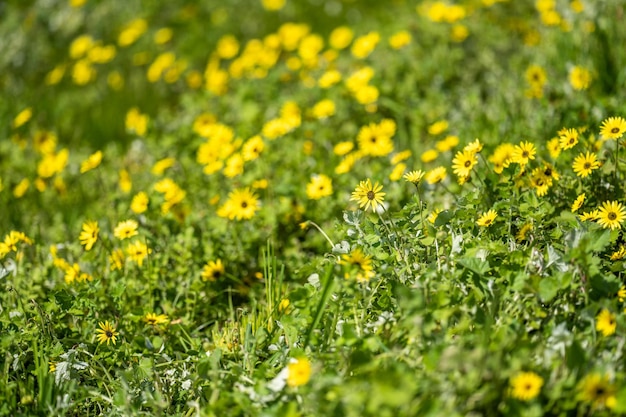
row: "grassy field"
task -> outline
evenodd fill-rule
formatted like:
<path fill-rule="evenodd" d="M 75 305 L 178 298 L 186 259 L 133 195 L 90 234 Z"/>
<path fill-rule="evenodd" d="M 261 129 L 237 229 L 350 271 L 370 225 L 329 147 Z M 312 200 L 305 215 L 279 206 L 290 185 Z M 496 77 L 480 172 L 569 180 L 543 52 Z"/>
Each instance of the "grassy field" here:
<path fill-rule="evenodd" d="M 293 0 L 168 1 L 0 0 L 0 380 L 0 415 L 5 416 L 464 416 L 613 416 L 626 414 L 626 234 L 626 101 L 625 0 L 459 0 L 455 1 Z"/>

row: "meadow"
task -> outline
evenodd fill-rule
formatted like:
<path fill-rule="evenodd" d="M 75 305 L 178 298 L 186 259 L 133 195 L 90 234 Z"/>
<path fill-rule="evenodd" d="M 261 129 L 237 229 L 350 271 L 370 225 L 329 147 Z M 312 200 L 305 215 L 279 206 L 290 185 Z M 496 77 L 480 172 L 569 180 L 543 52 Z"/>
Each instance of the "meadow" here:
<path fill-rule="evenodd" d="M 613 416 L 626 414 L 626 237 L 623 230 L 626 219 L 626 0 L 448 0 L 232 0 L 220 2 L 169 1 L 0 0 L 0 351 L 0 416 L 468 416 Z"/>

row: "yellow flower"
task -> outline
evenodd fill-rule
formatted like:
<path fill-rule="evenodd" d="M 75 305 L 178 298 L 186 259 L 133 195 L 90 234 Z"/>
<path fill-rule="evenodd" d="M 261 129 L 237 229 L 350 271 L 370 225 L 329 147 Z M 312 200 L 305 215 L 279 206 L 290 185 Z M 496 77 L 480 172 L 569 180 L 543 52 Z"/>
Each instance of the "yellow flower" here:
<path fill-rule="evenodd" d="M 598 373 L 593 373 L 586 376 L 578 385 L 578 398 L 583 401 L 591 404 L 595 407 L 600 407 L 605 406 L 612 409 L 615 405 L 615 398 L 616 388 L 609 380 L 608 375 L 602 375 Z"/>
<path fill-rule="evenodd" d="M 152 326 L 156 326 L 160 324 L 165 324 L 169 321 L 168 316 L 164 314 L 148 313 L 144 316 L 143 320 L 147 323 L 147 324 Z"/>
<path fill-rule="evenodd" d="M 379 204 L 381 206 L 386 193 L 381 192 L 383 187 L 378 182 L 372 185 L 371 180 L 369 179 L 361 182 L 355 189 L 350 199 L 352 201 L 357 201 L 360 208 L 364 208 L 366 211 L 369 207 L 375 212 Z"/>
<path fill-rule="evenodd" d="M 296 387 L 304 385 L 310 380 L 312 370 L 310 362 L 307 358 L 300 358 L 296 359 L 288 365 L 287 385 L 291 387 Z"/>
<path fill-rule="evenodd" d="M 267 10 L 271 11 L 275 11 L 279 10 L 283 8 L 286 2 L 286 0 L 261 0 L 263 7 Z"/>
<path fill-rule="evenodd" d="M 465 150 L 461 152 L 457 152 L 452 162 L 452 167 L 453 171 L 457 176 L 462 177 L 469 177 L 473 167 L 477 164 L 478 161 L 475 153 Z"/>
<path fill-rule="evenodd" d="M 586 90 L 589 86 L 591 82 L 592 78 L 591 72 L 587 69 L 579 66 L 574 66 L 570 72 L 569 77 L 569 81 L 571 86 L 576 90 Z"/>
<path fill-rule="evenodd" d="M 239 220 L 246 219 L 251 219 L 260 208 L 260 203 L 257 197 L 248 187 L 244 189 L 238 189 L 231 192 L 225 204 L 219 209 L 217 214 L 221 217 L 226 217 L 230 219 L 235 219 Z"/>
<path fill-rule="evenodd" d="M 582 206 L 586 197 L 585 193 L 583 193 L 579 195 L 574 202 L 571 207 L 571 210 L 573 213 L 579 210 Z"/>
<path fill-rule="evenodd" d="M 621 117 L 610 117 L 603 121 L 601 127 L 600 132 L 601 136 L 607 139 L 611 139 L 616 140 L 621 138 L 626 130 L 626 120 Z"/>
<path fill-rule="evenodd" d="M 332 48 L 339 50 L 344 49 L 348 47 L 352 41 L 354 35 L 352 29 L 346 26 L 342 26 L 334 29 L 331 33 L 329 38 L 329 42 Z"/>
<path fill-rule="evenodd" d="M 81 245 L 85 246 L 85 250 L 87 251 L 91 250 L 93 246 L 96 242 L 98 238 L 99 228 L 97 221 L 86 221 L 82 226 L 82 230 L 79 236 L 79 240 Z"/>
<path fill-rule="evenodd" d="M 107 342 L 107 346 L 111 342 L 116 345 L 116 339 L 119 334 L 116 330 L 116 327 L 109 323 L 109 320 L 104 322 L 100 322 L 99 325 L 100 328 L 95 331 L 98 340 L 100 344 Z"/>
<path fill-rule="evenodd" d="M 12 125 L 13 128 L 15 129 L 23 125 L 28 122 L 31 118 L 33 113 L 31 107 L 27 107 L 19 113 L 17 115 L 14 119 Z"/>
<path fill-rule="evenodd" d="M 214 282 L 218 280 L 224 274 L 225 270 L 224 266 L 221 260 L 219 259 L 215 261 L 209 261 L 203 268 L 201 275 L 203 281 L 209 281 Z"/>
<path fill-rule="evenodd" d="M 308 198 L 314 200 L 318 200 L 324 197 L 332 195 L 333 191 L 332 184 L 332 180 L 327 176 L 323 174 L 319 174 L 312 177 L 306 188 L 306 193 Z"/>
<path fill-rule="evenodd" d="M 351 49 L 351 52 L 354 57 L 359 59 L 363 59 L 370 55 L 380 40 L 380 36 L 378 32 L 373 31 L 365 35 L 358 37 L 354 42 Z"/>
<path fill-rule="evenodd" d="M 20 198 L 24 196 L 24 195 L 28 190 L 30 186 L 30 182 L 31 181 L 26 178 L 24 178 L 15 186 L 13 190 L 13 194 L 15 198 Z"/>
<path fill-rule="evenodd" d="M 140 214 L 146 211 L 149 201 L 148 195 L 143 191 L 136 194 L 133 198 L 131 202 L 131 206 L 130 207 L 133 212 L 137 214 Z"/>
<path fill-rule="evenodd" d="M 577 176 L 584 178 L 591 174 L 592 171 L 599 168 L 600 164 L 595 153 L 586 152 L 586 154 L 580 153 L 574 160 L 572 167 Z"/>
<path fill-rule="evenodd" d="M 428 128 L 428 133 L 432 135 L 438 135 L 446 131 L 449 125 L 448 121 L 446 120 L 441 120 L 431 124 Z"/>
<path fill-rule="evenodd" d="M 129 244 L 126 248 L 126 252 L 130 259 L 135 262 L 141 267 L 145 258 L 152 252 L 147 246 L 147 245 L 140 241 L 136 241 Z"/>
<path fill-rule="evenodd" d="M 493 210 L 489 210 L 489 211 L 483 213 L 476 222 L 478 226 L 484 227 L 488 227 L 489 226 L 493 223 L 497 216 L 497 212 Z"/>
<path fill-rule="evenodd" d="M 533 372 L 520 372 L 510 380 L 511 395 L 515 398 L 524 401 L 528 401 L 533 399 L 538 396 L 543 385 L 544 381 L 542 377 Z"/>
<path fill-rule="evenodd" d="M 411 35 L 407 30 L 403 30 L 393 35 L 389 38 L 389 45 L 394 49 L 400 49 L 410 44 L 411 40 Z"/>
<path fill-rule="evenodd" d="M 445 180 L 447 176 L 447 172 L 445 167 L 441 166 L 429 171 L 425 174 L 425 180 L 430 184 L 436 184 L 441 182 Z"/>
<path fill-rule="evenodd" d="M 579 134 L 576 129 L 562 129 L 559 133 L 559 140 L 560 146 L 562 150 L 566 150 L 574 147 L 578 142 L 578 138 Z"/>
<path fill-rule="evenodd" d="M 601 206 L 598 211 L 598 223 L 604 228 L 609 228 L 613 230 L 616 228 L 621 228 L 621 224 L 626 217 L 626 211 L 621 203 L 614 201 L 606 201 Z"/>
<path fill-rule="evenodd" d="M 511 158 L 511 161 L 520 165 L 525 165 L 531 160 L 535 159 L 536 149 L 534 144 L 530 142 L 522 142 L 518 145 L 516 145 Z"/>
<path fill-rule="evenodd" d="M 163 174 L 165 170 L 173 166 L 176 161 L 175 158 L 170 157 L 159 160 L 153 166 L 151 170 L 152 174 L 157 175 L 161 175 Z"/>
<path fill-rule="evenodd" d="M 616 316 L 606 309 L 603 309 L 596 318 L 596 330 L 600 331 L 605 337 L 609 336 L 615 333 L 616 327 Z"/>
<path fill-rule="evenodd" d="M 318 119 L 324 119 L 329 117 L 335 114 L 335 105 L 333 101 L 329 99 L 325 99 L 315 104 L 312 109 L 311 112 L 314 117 Z"/>
<path fill-rule="evenodd" d="M 148 29 L 148 25 L 146 20 L 138 18 L 132 21 L 127 24 L 121 32 L 118 37 L 118 45 L 122 47 L 126 47 L 132 44 Z"/>
<path fill-rule="evenodd" d="M 118 223 L 114 230 L 114 236 L 122 240 L 135 236 L 138 232 L 137 231 L 138 225 L 136 221 L 132 220 L 127 220 Z"/>
<path fill-rule="evenodd" d="M 80 171 L 81 173 L 85 173 L 98 167 L 102 161 L 102 157 L 103 155 L 101 151 L 98 151 L 93 154 L 89 156 L 86 160 L 81 163 Z"/>

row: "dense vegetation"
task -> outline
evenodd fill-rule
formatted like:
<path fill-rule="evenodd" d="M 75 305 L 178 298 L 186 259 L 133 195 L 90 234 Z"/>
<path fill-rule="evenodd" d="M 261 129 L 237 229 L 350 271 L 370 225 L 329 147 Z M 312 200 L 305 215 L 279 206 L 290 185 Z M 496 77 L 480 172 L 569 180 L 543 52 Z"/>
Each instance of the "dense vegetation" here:
<path fill-rule="evenodd" d="M 605 416 L 626 414 L 626 286 L 625 268 L 626 172 L 626 33 L 624 0 L 480 0 L 436 1 L 295 0 L 169 1 L 28 0 L 0 2 L 0 121 L 0 415 L 359 416 Z"/>

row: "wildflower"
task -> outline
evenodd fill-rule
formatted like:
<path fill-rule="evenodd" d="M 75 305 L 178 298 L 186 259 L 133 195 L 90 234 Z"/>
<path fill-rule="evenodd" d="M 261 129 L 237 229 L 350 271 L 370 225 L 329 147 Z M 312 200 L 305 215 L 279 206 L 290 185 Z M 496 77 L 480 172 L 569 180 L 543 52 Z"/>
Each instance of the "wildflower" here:
<path fill-rule="evenodd" d="M 622 244 L 619 249 L 611 254 L 610 259 L 611 261 L 615 261 L 623 259 L 626 255 L 626 247 Z M 621 289 L 619 294 L 618 292 L 618 297 L 622 291 Z M 620 301 L 624 301 L 621 299 L 620 297 Z"/>
<path fill-rule="evenodd" d="M 428 127 L 428 133 L 432 135 L 438 135 L 444 132 L 448 129 L 449 124 L 447 120 L 440 120 L 436 122 L 435 122 Z"/>
<path fill-rule="evenodd" d="M 129 193 L 131 191 L 132 187 L 132 181 L 130 177 L 130 175 L 126 169 L 121 169 L 119 172 L 119 178 L 118 185 L 121 191 L 125 193 Z"/>
<path fill-rule="evenodd" d="M 605 406 L 609 408 L 614 407 L 616 399 L 615 398 L 616 388 L 609 380 L 608 375 L 602 375 L 598 373 L 593 373 L 586 376 L 578 385 L 578 399 L 591 404 L 595 407 L 600 407 Z"/>
<path fill-rule="evenodd" d="M 329 70 L 321 75 L 318 81 L 318 86 L 321 88 L 326 89 L 340 82 L 342 77 L 341 73 L 336 70 Z"/>
<path fill-rule="evenodd" d="M 147 324 L 152 326 L 156 326 L 160 324 L 165 324 L 169 321 L 168 316 L 164 314 L 148 313 L 144 316 L 143 320 L 147 323 Z"/>
<path fill-rule="evenodd" d="M 135 236 L 138 232 L 137 233 L 138 223 L 133 220 L 127 220 L 118 223 L 114 230 L 114 236 L 122 240 Z"/>
<path fill-rule="evenodd" d="M 311 364 L 307 358 L 299 358 L 288 365 L 287 385 L 291 387 L 296 387 L 304 385 L 310 380 L 311 372 Z"/>
<path fill-rule="evenodd" d="M 430 184 L 436 184 L 441 182 L 445 180 L 447 176 L 447 172 L 445 167 L 441 166 L 429 171 L 425 174 L 425 180 Z"/>
<path fill-rule="evenodd" d="M 411 36 L 409 32 L 405 30 L 403 30 L 393 35 L 389 38 L 389 45 L 394 49 L 400 49 L 407 45 L 411 43 Z"/>
<path fill-rule="evenodd" d="M 166 169 L 167 169 L 173 166 L 177 159 L 170 157 L 166 158 L 164 158 L 156 162 L 153 166 L 151 170 L 151 173 L 155 175 L 162 175 Z"/>
<path fill-rule="evenodd" d="M 524 401 L 528 401 L 533 399 L 538 396 L 543 385 L 544 381 L 542 377 L 533 372 L 520 372 L 510 380 L 511 395 L 515 398 Z"/>
<path fill-rule="evenodd" d="M 488 227 L 489 226 L 493 223 L 497 216 L 497 212 L 492 209 L 488 211 L 483 213 L 476 222 L 478 226 L 484 227 Z"/>
<path fill-rule="evenodd" d="M 243 144 L 242 149 L 242 156 L 245 161 L 251 161 L 256 159 L 259 157 L 265 146 L 264 142 L 260 135 L 255 135 L 249 139 Z"/>
<path fill-rule="evenodd" d="M 324 119 L 329 117 L 335 114 L 335 105 L 333 101 L 329 99 L 325 99 L 320 101 L 314 105 L 311 111 L 313 116 L 318 119 Z"/>
<path fill-rule="evenodd" d="M 560 155 L 561 151 L 560 141 L 558 137 L 557 138 L 553 138 L 547 142 L 547 148 L 551 158 L 555 159 Z"/>
<path fill-rule="evenodd" d="M 99 325 L 100 328 L 95 331 L 99 344 L 105 343 L 109 344 L 111 342 L 116 345 L 117 336 L 120 334 L 116 331 L 116 327 L 109 323 L 109 321 L 104 322 L 100 322 Z"/>
<path fill-rule="evenodd" d="M 423 152 L 420 158 L 422 162 L 426 163 L 433 162 L 437 158 L 439 154 L 437 150 L 433 149 L 430 149 Z"/>
<path fill-rule="evenodd" d="M 603 309 L 596 318 L 596 330 L 600 331 L 605 337 L 609 336 L 615 333 L 616 327 L 616 316 L 606 309 Z"/>
<path fill-rule="evenodd" d="M 617 228 L 621 228 L 621 224 L 624 220 L 626 216 L 626 211 L 621 203 L 619 203 L 616 201 L 605 201 L 599 209 L 598 214 L 598 223 L 604 228 L 611 228 L 611 230 Z"/>
<path fill-rule="evenodd" d="M 562 129 L 559 133 L 559 143 L 562 150 L 566 150 L 574 147 L 578 142 L 578 138 L 579 134 L 576 129 Z"/>
<path fill-rule="evenodd" d="M 125 261 L 125 257 L 124 253 L 122 249 L 116 249 L 111 252 L 111 254 L 109 257 L 110 268 L 111 270 L 112 271 L 120 269 L 121 270 L 124 266 Z"/>
<path fill-rule="evenodd" d="M 518 145 L 516 145 L 511 158 L 512 162 L 517 163 L 523 166 L 527 164 L 531 160 L 535 159 L 536 149 L 533 143 L 526 141 L 528 142 L 522 142 Z"/>
<path fill-rule="evenodd" d="M 337 50 L 341 50 L 348 47 L 352 41 L 354 35 L 352 29 L 346 26 L 342 26 L 334 29 L 331 33 L 329 39 L 329 43 L 331 47 Z"/>
<path fill-rule="evenodd" d="M 572 165 L 573 169 L 577 176 L 584 178 L 588 176 L 592 171 L 600 167 L 600 163 L 597 159 L 596 154 L 588 152 L 585 154 L 582 153 L 576 157 Z"/>
<path fill-rule="evenodd" d="M 475 153 L 465 150 L 461 152 L 457 152 L 452 162 L 452 167 L 453 171 L 457 176 L 462 177 L 466 177 L 470 176 L 472 169 L 478 162 Z"/>
<path fill-rule="evenodd" d="M 85 250 L 87 251 L 91 250 L 93 246 L 96 242 L 98 238 L 99 228 L 97 221 L 86 221 L 82 226 L 82 230 L 79 236 L 79 240 L 81 244 L 85 246 Z"/>
<path fill-rule="evenodd" d="M 118 45 L 122 47 L 126 47 L 132 44 L 148 29 L 148 25 L 145 19 L 138 18 L 128 23 L 120 33 L 118 37 Z"/>
<path fill-rule="evenodd" d="M 502 173 L 504 169 L 510 165 L 513 154 L 515 150 L 515 146 L 509 143 L 505 143 L 500 145 L 495 149 L 493 154 L 489 157 L 489 161 L 494 164 L 494 172 L 498 174 Z"/>
<path fill-rule="evenodd" d="M 149 201 L 148 195 L 143 191 L 136 194 L 132 199 L 130 207 L 133 212 L 137 214 L 140 214 L 146 211 Z"/>
<path fill-rule="evenodd" d="M 576 198 L 571 207 L 571 210 L 573 213 L 579 210 L 582 206 L 586 197 L 585 193 L 582 193 Z"/>
<path fill-rule="evenodd" d="M 283 8 L 286 2 L 286 0 L 261 0 L 263 6 L 266 10 L 271 11 L 275 11 L 279 10 Z"/>
<path fill-rule="evenodd" d="M 100 164 L 102 160 L 102 151 L 98 151 L 93 154 L 89 156 L 86 160 L 81 163 L 80 172 L 81 173 L 85 173 L 98 167 Z"/>
<path fill-rule="evenodd" d="M 474 141 L 469 143 L 464 147 L 464 151 L 467 152 L 473 153 L 477 153 L 481 152 L 483 148 L 483 144 L 481 143 L 480 143 L 479 139 L 475 139 Z"/>
<path fill-rule="evenodd" d="M 15 186 L 13 190 L 13 194 L 15 198 L 19 198 L 23 197 L 30 187 L 30 182 L 31 181 L 26 178 L 24 178 Z"/>
<path fill-rule="evenodd" d="M 332 184 L 332 180 L 327 176 L 323 174 L 318 175 L 314 175 L 311 180 L 307 185 L 306 189 L 306 193 L 308 198 L 314 200 L 318 200 L 324 197 L 332 195 L 333 191 Z"/>
<path fill-rule="evenodd" d="M 216 261 L 209 261 L 203 268 L 201 275 L 203 281 L 208 281 L 215 282 L 224 274 L 225 270 L 224 266 L 221 260 L 219 259 Z"/>
<path fill-rule="evenodd" d="M 365 35 L 358 37 L 354 42 L 351 49 L 351 52 L 354 57 L 359 59 L 363 59 L 370 55 L 380 40 L 380 36 L 378 32 L 373 31 Z"/>
<path fill-rule="evenodd" d="M 532 223 L 525 223 L 520 229 L 517 233 L 516 236 L 516 241 L 519 242 L 523 242 L 527 237 L 527 233 L 533 229 L 533 227 Z"/>
<path fill-rule="evenodd" d="M 583 212 L 583 214 L 579 215 L 579 217 L 581 221 L 585 221 L 589 220 L 590 221 L 597 220 L 599 217 L 599 210 L 597 209 L 590 212 Z"/>
<path fill-rule="evenodd" d="M 544 69 L 537 65 L 531 65 L 526 69 L 525 75 L 527 82 L 532 86 L 536 86 L 541 87 L 546 83 L 547 77 Z"/>
<path fill-rule="evenodd" d="M 372 185 L 371 180 L 369 179 L 361 182 L 355 189 L 350 199 L 352 201 L 357 201 L 360 208 L 364 208 L 366 211 L 369 207 L 374 211 L 376 210 L 379 204 L 382 204 L 386 193 L 381 192 L 383 187 L 378 182 Z"/>
<path fill-rule="evenodd" d="M 591 73 L 588 69 L 578 66 L 574 66 L 569 74 L 569 81 L 571 86 L 576 90 L 585 90 L 589 87 L 592 78 Z"/>
<path fill-rule="evenodd" d="M 607 139 L 612 139 L 616 140 L 621 138 L 626 130 L 626 120 L 621 117 L 610 117 L 603 121 L 601 127 L 600 132 L 601 136 Z"/>
<path fill-rule="evenodd" d="M 231 35 L 223 35 L 218 41 L 216 47 L 216 51 L 219 57 L 223 59 L 230 59 L 235 57 L 239 51 L 240 46 L 238 41 L 235 36 Z"/>
<path fill-rule="evenodd" d="M 146 132 L 149 119 L 147 115 L 141 113 L 138 108 L 134 107 L 127 112 L 125 120 L 125 127 L 128 132 L 133 133 L 139 136 L 144 136 Z"/>
<path fill-rule="evenodd" d="M 41 154 L 44 155 L 50 154 L 54 152 L 58 139 L 55 133 L 48 131 L 43 130 L 39 130 L 34 134 L 33 139 L 33 146 L 36 151 Z"/>
<path fill-rule="evenodd" d="M 259 209 L 260 204 L 256 196 L 248 187 L 244 189 L 239 189 L 235 190 L 230 193 L 227 201 L 224 206 L 222 206 L 222 214 L 223 214 L 230 219 L 235 219 L 239 220 L 246 219 L 251 219 Z"/>
<path fill-rule="evenodd" d="M 395 164 L 394 165 L 406 160 L 411 157 L 412 153 L 410 150 L 405 150 L 394 155 L 391 159 L 391 164 Z"/>
<path fill-rule="evenodd" d="M 622 286 L 618 292 L 617 294 L 619 302 L 624 302 L 626 299 L 626 286 Z M 626 253 L 626 249 L 623 245 L 620 250 L 624 250 Z"/>
<path fill-rule="evenodd" d="M 357 267 L 355 278 L 359 282 L 365 282 L 370 280 L 375 275 L 373 270 L 372 259 L 371 255 L 365 255 L 360 248 L 356 248 L 348 254 L 343 254 L 339 263 L 342 265 L 353 266 Z M 347 271 L 344 278 L 348 279 L 351 276 Z"/>
<path fill-rule="evenodd" d="M 31 117 L 33 117 L 33 109 L 30 107 L 26 107 L 26 108 L 17 114 L 13 120 L 13 129 L 17 129 L 19 127 L 23 125 L 30 120 Z"/>
<path fill-rule="evenodd" d="M 152 252 L 147 246 L 146 244 L 140 241 L 136 241 L 129 244 L 126 248 L 126 252 L 130 259 L 135 262 L 141 267 L 145 258 Z"/>
<path fill-rule="evenodd" d="M 433 224 L 435 224 L 436 220 L 438 216 L 443 210 L 441 209 L 435 209 L 434 211 L 429 214 L 428 219 L 429 222 Z"/>
<path fill-rule="evenodd" d="M 408 183 L 409 182 L 410 182 L 416 185 L 421 181 L 425 174 L 422 170 L 418 170 L 416 171 L 411 171 L 405 174 L 404 177 Z"/>

